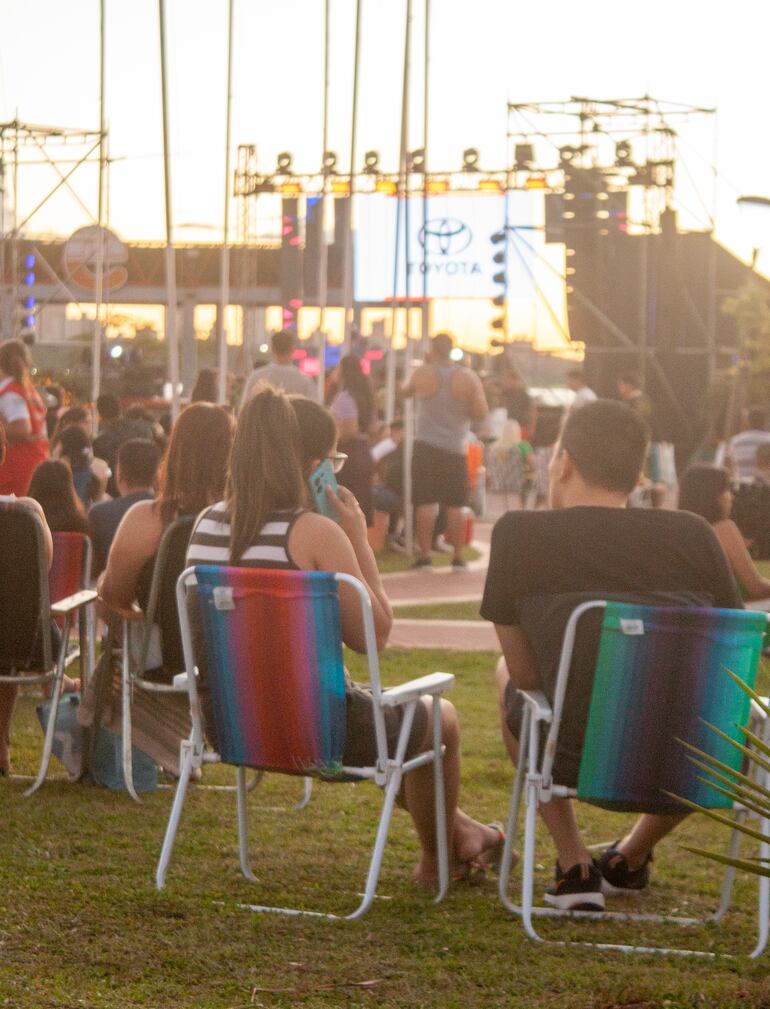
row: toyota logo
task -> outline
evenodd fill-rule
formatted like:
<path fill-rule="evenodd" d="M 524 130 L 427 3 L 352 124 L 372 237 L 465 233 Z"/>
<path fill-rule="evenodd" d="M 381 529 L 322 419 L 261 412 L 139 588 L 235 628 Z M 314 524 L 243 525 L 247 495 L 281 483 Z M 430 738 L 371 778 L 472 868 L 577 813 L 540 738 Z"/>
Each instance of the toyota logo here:
<path fill-rule="evenodd" d="M 471 243 L 473 235 L 470 228 L 460 220 L 452 218 L 437 218 L 427 222 L 420 230 L 418 236 L 418 241 L 428 252 L 444 256 L 457 255 L 466 250 Z"/>

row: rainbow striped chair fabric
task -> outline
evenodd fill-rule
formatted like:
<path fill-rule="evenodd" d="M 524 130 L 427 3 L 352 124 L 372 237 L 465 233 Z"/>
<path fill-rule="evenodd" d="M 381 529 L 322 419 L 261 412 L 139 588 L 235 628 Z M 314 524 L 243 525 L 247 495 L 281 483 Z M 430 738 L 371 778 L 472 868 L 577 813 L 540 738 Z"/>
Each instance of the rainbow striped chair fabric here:
<path fill-rule="evenodd" d="M 201 565 L 184 570 L 177 584 L 177 603 L 185 658 L 192 724 L 191 737 L 182 744 L 181 773 L 156 873 L 158 889 L 164 885 L 189 779 L 195 767 L 220 760 L 237 766 L 237 810 L 241 870 L 247 879 L 255 881 L 249 862 L 246 809 L 245 768 L 326 779 L 369 779 L 384 788 L 382 808 L 361 903 L 346 919 L 363 916 L 373 902 L 393 808 L 406 772 L 433 763 L 439 863 L 439 901 L 445 895 L 448 883 L 448 859 L 443 777 L 440 704 L 433 704 L 433 746 L 408 758 L 406 752 L 417 703 L 425 696 L 440 697 L 454 682 L 453 674 L 434 673 L 388 689 L 381 688 L 374 621 L 368 592 L 361 582 L 348 574 Z M 361 609 L 372 698 L 377 757 L 372 767 L 350 767 L 343 764 L 346 728 L 346 699 L 338 586 L 344 582 L 354 590 Z M 390 706 L 404 709 L 396 750 L 388 751 L 384 711 Z M 249 904 L 243 906 L 253 911 L 292 914 L 319 913 Z M 204 710 L 217 752 L 205 751 L 203 725 Z"/>
<path fill-rule="evenodd" d="M 727 669 L 753 687 L 769 618 L 764 612 L 652 606 L 598 600 L 583 603 L 574 610 L 566 627 L 552 704 L 540 691 L 521 691 L 525 703 L 519 740 L 521 757 L 515 777 L 498 892 L 506 909 L 521 916 L 528 936 L 544 942 L 532 924 L 532 916 L 561 916 L 557 909 L 533 906 L 535 832 L 538 806 L 555 798 L 574 797 L 611 810 L 662 813 L 687 812 L 675 796 L 708 808 L 731 808 L 732 803 L 702 779 L 702 772 L 688 758 L 683 742 L 698 748 L 738 771 L 742 756 L 709 727 L 713 726 L 737 742 L 745 742 L 738 728 L 750 722 L 750 700 L 728 674 Z M 576 789 L 554 781 L 553 773 L 575 640 L 582 616 L 595 609 L 604 609 L 589 712 Z M 526 792 L 521 906 L 514 904 L 506 894 L 522 790 Z M 698 924 L 694 919 L 573 911 L 574 917 L 656 921 L 677 924 Z M 626 945 L 580 943 L 627 952 L 703 953 Z M 727 870 L 717 920 L 721 919 L 729 905 L 735 870 Z M 548 727 L 544 746 L 540 746 L 542 725 Z"/>

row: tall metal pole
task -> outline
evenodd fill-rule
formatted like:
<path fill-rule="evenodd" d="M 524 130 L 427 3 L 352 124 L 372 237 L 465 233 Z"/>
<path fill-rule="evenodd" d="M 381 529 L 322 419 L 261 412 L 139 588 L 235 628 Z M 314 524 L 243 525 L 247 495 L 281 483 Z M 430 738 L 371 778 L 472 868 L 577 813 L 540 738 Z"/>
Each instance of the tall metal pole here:
<path fill-rule="evenodd" d="M 325 166 L 325 157 L 328 146 L 329 90 L 330 42 L 330 0 L 325 0 L 324 11 L 324 72 L 323 97 L 322 165 L 323 171 L 319 213 L 321 236 L 318 270 L 319 324 L 319 355 L 318 400 L 323 404 L 325 398 L 327 333 L 326 328 L 326 313 L 328 294 L 328 249 L 324 230 L 326 211 L 327 173 Z"/>
<path fill-rule="evenodd" d="M 362 0 L 356 0 L 356 9 L 353 88 L 351 124 L 349 179 L 349 210 L 347 226 L 345 234 L 344 265 L 344 310 L 345 314 L 344 349 L 347 354 L 350 350 L 353 313 L 353 199 L 354 192 L 358 105 L 361 28 L 361 14 Z"/>
<path fill-rule="evenodd" d="M 424 172 L 423 179 L 423 215 L 422 298 L 420 356 L 424 360 L 428 352 L 430 315 L 430 303 L 428 297 L 428 248 L 427 235 L 429 212 L 429 185 L 428 162 L 429 116 L 430 52 L 430 21 L 431 5 L 430 0 L 425 0 L 424 47 L 423 113 L 424 122 L 423 127 Z"/>
<path fill-rule="evenodd" d="M 165 16 L 165 0 L 158 0 L 160 39 L 163 145 L 166 246 L 166 278 L 167 298 L 165 318 L 165 331 L 168 353 L 168 376 L 171 386 L 171 408 L 172 420 L 176 420 L 180 409 L 178 337 L 176 321 L 177 311 L 177 294 L 175 252 L 173 242 L 169 129 Z"/>
<path fill-rule="evenodd" d="M 410 233 L 407 158 L 409 115 L 410 54 L 411 42 L 412 0 L 407 0 L 402 93 L 400 160 L 400 187 L 403 201 L 405 262 L 404 267 L 405 284 L 404 289 L 406 311 L 405 330 L 405 354 L 404 381 L 408 381 L 411 375 L 411 347 L 410 306 L 409 299 L 410 289 L 409 278 L 411 237 Z M 413 552 L 414 530 L 414 518 L 412 504 L 412 461 L 414 434 L 414 398 L 407 398 L 404 407 L 404 492 L 405 544 L 408 555 Z"/>
<path fill-rule="evenodd" d="M 231 171 L 231 121 L 232 99 L 233 42 L 234 0 L 229 0 L 228 9 L 228 38 L 225 159 L 223 226 L 223 239 L 221 251 L 220 278 L 220 292 L 217 315 L 218 379 L 218 402 L 224 405 L 227 400 L 227 381 L 228 359 L 225 320 L 225 313 L 229 300 L 229 281 L 230 261 L 229 238 L 229 222 Z"/>
<path fill-rule="evenodd" d="M 94 435 L 97 427 L 96 403 L 99 396 L 101 383 L 102 313 L 104 266 L 104 184 L 106 140 L 105 81 L 106 51 L 106 0 L 100 0 L 100 55 L 99 78 L 100 110 L 100 128 L 98 186 L 96 271 L 95 312 L 92 346 L 92 382 L 91 397 L 93 406 L 92 419 Z"/>

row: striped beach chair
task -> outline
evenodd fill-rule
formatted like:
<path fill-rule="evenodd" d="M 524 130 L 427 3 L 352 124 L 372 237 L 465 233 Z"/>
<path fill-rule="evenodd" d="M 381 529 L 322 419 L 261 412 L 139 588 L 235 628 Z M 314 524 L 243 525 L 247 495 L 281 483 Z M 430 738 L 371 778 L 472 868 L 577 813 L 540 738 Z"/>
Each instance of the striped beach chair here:
<path fill-rule="evenodd" d="M 435 776 L 436 818 L 440 868 L 439 901 L 447 890 L 448 872 L 443 781 L 440 706 L 434 703 L 433 747 L 406 760 L 406 751 L 417 702 L 426 694 L 438 698 L 454 682 L 451 674 L 435 673 L 389 689 L 381 689 L 375 633 L 369 595 L 360 581 L 346 574 L 265 570 L 201 565 L 185 570 L 178 581 L 177 593 L 192 718 L 192 733 L 182 746 L 181 772 L 156 874 L 157 888 L 163 888 L 190 776 L 196 767 L 219 760 L 237 766 L 237 811 L 241 871 L 246 878 L 255 881 L 249 862 L 246 811 L 245 768 L 333 780 L 368 779 L 383 787 L 383 804 L 362 900 L 349 919 L 363 916 L 373 901 L 394 804 L 405 772 L 432 762 Z M 342 582 L 354 588 L 363 614 L 374 711 L 377 758 L 373 767 L 350 767 L 343 764 L 346 728 L 346 700 L 338 590 Z M 386 707 L 403 707 L 403 721 L 394 753 L 388 753 L 384 715 Z M 204 751 L 202 711 L 205 707 L 218 752 Z M 249 904 L 248 910 L 292 914 L 311 912 Z M 189 609 L 197 612 L 195 649 Z M 196 656 L 205 675 L 197 673 Z"/>
<path fill-rule="evenodd" d="M 505 848 L 501 862 L 499 893 L 505 908 L 521 917 L 528 937 L 543 942 L 532 921 L 538 916 L 697 925 L 699 919 L 609 912 L 566 912 L 533 904 L 537 807 L 556 798 L 573 797 L 608 809 L 629 812 L 674 813 L 687 812 L 675 796 L 709 809 L 732 809 L 732 802 L 703 780 L 703 772 L 687 758 L 686 742 L 739 772 L 742 755 L 708 726 L 713 726 L 738 743 L 746 742 L 738 728 L 756 717 L 748 697 L 727 673 L 726 669 L 753 687 L 769 618 L 766 613 L 680 607 L 655 607 L 618 602 L 589 601 L 575 608 L 566 626 L 552 704 L 540 691 L 519 691 L 525 701 L 519 738 L 520 758 L 514 781 Z M 581 618 L 598 610 L 604 610 L 592 692 L 576 788 L 554 781 L 553 771 L 573 654 Z M 508 894 L 508 881 L 522 792 L 525 802 L 521 905 L 514 904 Z M 626 952 L 710 955 L 703 951 L 588 942 L 575 944 Z M 711 921 L 720 921 L 729 907 L 735 870 L 727 868 L 721 902 Z M 767 909 L 768 879 L 760 880 L 760 916 Z M 737 853 L 739 833 L 733 831 L 731 853 Z M 761 936 L 755 955 L 765 948 Z"/>

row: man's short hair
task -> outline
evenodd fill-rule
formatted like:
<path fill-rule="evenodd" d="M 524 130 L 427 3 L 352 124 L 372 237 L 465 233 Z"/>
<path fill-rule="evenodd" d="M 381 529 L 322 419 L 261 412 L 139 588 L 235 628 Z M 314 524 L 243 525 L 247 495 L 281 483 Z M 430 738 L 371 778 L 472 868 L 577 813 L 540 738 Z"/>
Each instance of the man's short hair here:
<path fill-rule="evenodd" d="M 296 340 L 294 334 L 285 330 L 280 330 L 272 334 L 271 343 L 273 352 L 278 356 L 285 356 L 291 353 L 294 349 Z"/>
<path fill-rule="evenodd" d="M 767 426 L 767 411 L 762 407 L 751 407 L 748 412 L 748 421 L 750 430 L 766 430 Z"/>
<path fill-rule="evenodd" d="M 766 469 L 770 469 L 770 443 L 766 443 L 758 446 L 756 451 L 755 464 L 758 468 Z"/>
<path fill-rule="evenodd" d="M 135 438 L 126 441 L 120 446 L 117 459 L 121 481 L 130 487 L 143 488 L 152 487 L 155 481 L 161 456 L 160 448 L 152 441 Z"/>
<path fill-rule="evenodd" d="M 118 418 L 121 413 L 120 403 L 116 395 L 112 393 L 103 393 L 97 399 L 97 411 L 100 417 L 104 420 L 110 420 Z"/>
<path fill-rule="evenodd" d="M 567 372 L 567 378 L 573 379 L 581 382 L 585 382 L 585 374 L 583 370 L 579 369 L 572 369 Z"/>
<path fill-rule="evenodd" d="M 447 332 L 442 332 L 435 335 L 431 342 L 432 351 L 440 358 L 449 358 L 454 345 L 453 339 Z"/>
<path fill-rule="evenodd" d="M 622 372 L 618 377 L 618 381 L 620 382 L 638 389 L 641 388 L 641 382 L 640 377 L 637 373 L 626 371 L 628 372 Z"/>
<path fill-rule="evenodd" d="M 627 406 L 614 400 L 600 399 L 568 414 L 560 440 L 561 449 L 568 453 L 579 474 L 588 485 L 629 495 L 638 482 L 643 466 L 650 437 L 647 425 L 639 415 Z"/>

